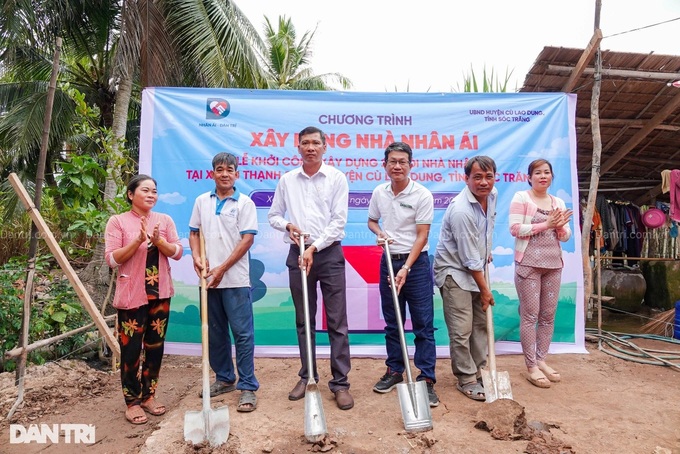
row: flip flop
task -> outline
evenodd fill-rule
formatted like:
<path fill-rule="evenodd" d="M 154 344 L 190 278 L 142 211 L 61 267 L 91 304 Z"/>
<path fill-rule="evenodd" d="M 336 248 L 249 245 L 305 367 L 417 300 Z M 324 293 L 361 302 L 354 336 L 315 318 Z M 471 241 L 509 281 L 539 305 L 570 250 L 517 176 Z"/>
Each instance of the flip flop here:
<path fill-rule="evenodd" d="M 238 412 L 250 412 L 254 411 L 257 407 L 257 398 L 254 392 L 248 390 L 244 390 L 241 394 L 238 404 L 237 409 Z"/>
<path fill-rule="evenodd" d="M 134 405 L 127 408 L 125 412 L 125 416 L 128 422 L 135 425 L 140 425 L 148 423 L 148 419 L 142 408 L 138 405 Z"/>
<path fill-rule="evenodd" d="M 559 373 L 546 364 L 542 365 L 538 365 L 538 367 L 543 373 L 548 380 L 556 383 L 561 381 L 561 377 Z"/>
<path fill-rule="evenodd" d="M 467 397 L 473 400 L 480 401 L 485 401 L 486 399 L 485 392 L 483 386 L 477 381 L 473 382 L 462 385 L 459 383 L 456 385 L 457 389 Z"/>
<path fill-rule="evenodd" d="M 166 411 L 166 407 L 160 403 L 152 396 L 145 401 L 141 403 L 140 407 L 147 412 L 152 415 L 157 416 L 163 415 Z"/>
<path fill-rule="evenodd" d="M 526 375 L 525 376 L 530 383 L 537 387 L 542 388 L 551 388 L 551 383 L 545 375 L 539 370 L 538 370 Z"/>

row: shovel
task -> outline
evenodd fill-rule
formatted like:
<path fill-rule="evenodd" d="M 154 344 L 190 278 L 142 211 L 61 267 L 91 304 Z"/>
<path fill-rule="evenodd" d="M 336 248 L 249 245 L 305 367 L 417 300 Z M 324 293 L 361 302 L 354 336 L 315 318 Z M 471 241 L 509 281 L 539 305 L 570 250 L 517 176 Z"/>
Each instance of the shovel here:
<path fill-rule="evenodd" d="M 205 244 L 203 235 L 201 230 L 200 235 L 200 258 L 203 269 L 200 279 L 200 294 L 202 341 L 202 411 L 186 411 L 184 422 L 184 440 L 197 444 L 207 441 L 214 447 L 222 445 L 228 439 L 230 427 L 229 412 L 227 406 L 212 410 L 210 403 L 209 355 L 207 295 L 207 284 L 204 275 L 206 268 Z"/>
<path fill-rule="evenodd" d="M 397 391 L 405 429 L 408 432 L 419 432 L 433 429 L 433 424 L 427 390 L 427 386 L 425 381 L 420 381 L 414 382 L 411 373 L 410 366 L 398 296 L 396 288 L 394 274 L 389 247 L 389 243 L 395 241 L 389 237 L 388 239 L 379 239 L 379 244 L 383 243 L 385 251 L 393 300 L 399 333 L 404 365 L 407 377 L 407 383 L 401 383 L 397 384 Z"/>
<path fill-rule="evenodd" d="M 508 372 L 496 372 L 495 349 L 495 343 L 494 328 L 492 307 L 491 305 L 486 309 L 487 325 L 488 347 L 488 368 L 481 370 L 483 384 L 487 404 L 499 399 L 513 399 L 510 381 L 510 377 Z M 488 263 L 485 269 L 485 277 L 487 285 L 490 291 L 490 280 L 488 267 Z"/>
<path fill-rule="evenodd" d="M 310 316 L 306 266 L 301 266 L 304 314 L 305 320 L 305 335 L 307 355 L 308 377 L 305 392 L 305 417 L 304 426 L 306 439 L 311 443 L 315 443 L 324 439 L 327 434 L 327 429 L 325 416 L 322 404 L 322 399 L 316 382 L 314 378 L 314 373 L 312 349 L 310 323 Z M 309 234 L 304 233 L 297 236 L 299 240 L 300 257 L 301 261 L 305 250 L 305 239 Z"/>

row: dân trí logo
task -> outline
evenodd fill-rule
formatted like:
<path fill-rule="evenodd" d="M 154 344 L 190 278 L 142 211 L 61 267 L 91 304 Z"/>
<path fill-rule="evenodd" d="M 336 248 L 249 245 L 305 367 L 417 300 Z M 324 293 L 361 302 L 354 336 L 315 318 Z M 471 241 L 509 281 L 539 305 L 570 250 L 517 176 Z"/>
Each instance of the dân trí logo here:
<path fill-rule="evenodd" d="M 31 443 L 46 444 L 48 441 L 54 444 L 60 443 L 60 437 L 63 436 L 63 443 L 72 444 L 80 444 L 78 443 L 90 444 L 94 443 L 96 438 L 95 433 L 95 426 L 91 424 L 31 424 L 28 428 L 19 424 L 10 424 L 10 444 Z"/>
<path fill-rule="evenodd" d="M 226 118 L 229 115 L 231 107 L 228 101 L 224 99 L 220 98 L 207 98 L 206 105 L 206 119 L 211 120 L 217 120 Z"/>

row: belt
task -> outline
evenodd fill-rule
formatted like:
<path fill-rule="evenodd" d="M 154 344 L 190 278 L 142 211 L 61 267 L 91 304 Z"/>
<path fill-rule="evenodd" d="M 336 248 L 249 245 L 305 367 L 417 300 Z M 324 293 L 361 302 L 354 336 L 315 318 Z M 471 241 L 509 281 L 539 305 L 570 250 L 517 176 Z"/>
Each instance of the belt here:
<path fill-rule="evenodd" d="M 318 250 L 314 252 L 315 254 L 321 252 L 323 252 L 332 247 L 341 245 L 341 243 L 340 241 L 336 241 L 332 243 L 327 247 L 318 252 Z M 299 250 L 299 245 L 297 244 L 291 244 L 291 247 L 295 248 Z M 307 245 L 306 243 L 305 248 L 311 246 L 311 244 Z"/>
<path fill-rule="evenodd" d="M 401 254 L 390 254 L 392 260 L 406 260 L 408 257 L 410 253 L 405 253 Z"/>

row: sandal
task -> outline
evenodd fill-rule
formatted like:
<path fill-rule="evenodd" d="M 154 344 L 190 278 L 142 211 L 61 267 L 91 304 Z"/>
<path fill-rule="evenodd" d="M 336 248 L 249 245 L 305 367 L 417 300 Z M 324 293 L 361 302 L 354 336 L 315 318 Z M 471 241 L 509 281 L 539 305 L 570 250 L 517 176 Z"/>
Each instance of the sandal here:
<path fill-rule="evenodd" d="M 254 392 L 249 390 L 244 390 L 241 394 L 238 404 L 237 409 L 238 412 L 250 412 L 254 411 L 257 407 L 257 398 Z"/>
<path fill-rule="evenodd" d="M 146 424 L 148 421 L 148 419 L 142 408 L 138 405 L 134 405 L 127 408 L 125 412 L 125 416 L 128 422 L 132 424 L 137 425 Z"/>
<path fill-rule="evenodd" d="M 561 381 L 561 377 L 559 373 L 546 364 L 545 363 L 542 365 L 538 364 L 538 367 L 548 380 L 556 383 Z"/>
<path fill-rule="evenodd" d="M 152 415 L 157 416 L 163 415 L 166 411 L 166 407 L 158 402 L 152 395 L 145 401 L 141 403 L 140 407 L 147 412 Z"/>
<path fill-rule="evenodd" d="M 215 380 L 210 386 L 210 396 L 211 398 L 222 394 L 231 392 L 236 389 L 235 382 L 224 382 L 219 380 Z M 199 397 L 203 398 L 203 390 L 199 390 Z"/>
<path fill-rule="evenodd" d="M 551 383 L 545 375 L 539 369 L 526 375 L 527 380 L 535 386 L 541 388 L 551 388 Z"/>
<path fill-rule="evenodd" d="M 473 400 L 480 401 L 485 401 L 486 399 L 485 392 L 483 386 L 477 381 L 461 385 L 460 383 L 456 384 L 457 389 L 467 397 Z"/>

